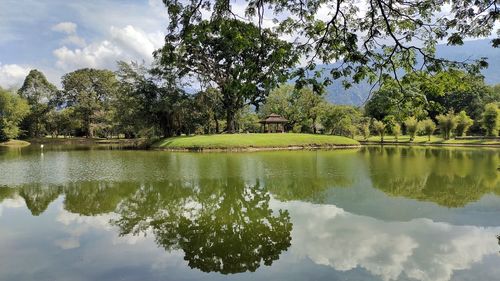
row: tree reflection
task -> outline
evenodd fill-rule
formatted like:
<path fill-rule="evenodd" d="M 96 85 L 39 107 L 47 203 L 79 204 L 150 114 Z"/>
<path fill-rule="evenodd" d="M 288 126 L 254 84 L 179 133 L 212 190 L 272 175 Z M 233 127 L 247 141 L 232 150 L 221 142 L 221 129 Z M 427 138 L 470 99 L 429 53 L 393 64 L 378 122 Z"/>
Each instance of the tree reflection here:
<path fill-rule="evenodd" d="M 38 184 L 23 186 L 18 190 L 19 194 L 25 201 L 27 207 L 31 212 L 33 216 L 38 216 L 42 214 L 46 210 L 50 204 L 52 202 L 58 198 L 62 191 L 62 188 L 53 186 L 42 186 Z"/>
<path fill-rule="evenodd" d="M 434 148 L 410 148 L 392 147 L 384 148 L 373 147 L 364 149 L 365 154 L 368 159 L 371 169 L 371 178 L 375 187 L 390 195 L 407 197 L 423 201 L 430 201 L 446 207 L 462 207 L 471 202 L 477 201 L 486 194 L 491 193 L 500 195 L 500 178 L 496 168 L 500 162 L 499 155 L 496 151 Z"/>
<path fill-rule="evenodd" d="M 111 223 L 119 227 L 121 235 L 145 233 L 151 229 L 158 244 L 168 250 L 180 249 L 184 251 L 186 260 L 191 268 L 197 268 L 205 272 L 218 272 L 226 274 L 254 271 L 262 264 L 270 265 L 290 246 L 292 225 L 288 212 L 280 210 L 274 214 L 269 205 L 270 195 L 259 183 L 252 186 L 244 184 L 240 179 L 228 178 L 223 180 L 206 180 L 201 183 L 192 182 L 187 184 L 180 183 L 162 188 L 153 186 L 144 186 L 133 196 L 123 202 L 118 209 L 119 218 Z"/>

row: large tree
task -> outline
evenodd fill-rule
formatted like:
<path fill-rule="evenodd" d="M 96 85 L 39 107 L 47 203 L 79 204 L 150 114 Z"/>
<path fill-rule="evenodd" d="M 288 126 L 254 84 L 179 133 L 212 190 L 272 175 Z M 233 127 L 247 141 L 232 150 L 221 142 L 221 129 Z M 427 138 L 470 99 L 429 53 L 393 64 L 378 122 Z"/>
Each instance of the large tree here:
<path fill-rule="evenodd" d="M 116 115 L 120 130 L 128 137 L 139 136 L 155 136 L 160 135 L 166 137 L 182 133 L 188 133 L 187 127 L 191 127 L 188 119 L 192 113 L 192 108 L 189 104 L 191 100 L 187 94 L 180 88 L 176 78 L 170 74 L 162 75 L 153 72 L 142 64 L 119 62 L 117 74 L 119 82 L 119 88 L 116 98 L 113 103 L 117 111 Z"/>
<path fill-rule="evenodd" d="M 21 127 L 25 132 L 26 135 L 30 137 L 40 137 L 46 133 L 46 122 L 48 113 L 53 109 L 54 105 L 53 103 L 58 93 L 58 89 L 48 81 L 43 73 L 35 69 L 30 71 L 18 92 L 21 97 L 27 100 L 30 107 L 30 113 L 23 121 Z"/>
<path fill-rule="evenodd" d="M 231 4 L 231 0 L 163 0 L 169 13 L 170 21 L 167 38 L 187 33 L 208 14 L 212 19 L 226 16 L 237 18 L 245 16 L 258 22 L 260 28 L 265 21 L 274 17 L 278 30 L 292 40 L 302 52 L 308 64 L 297 73 L 303 78 L 308 78 L 306 69 L 315 70 L 317 61 L 325 63 L 343 61 L 330 69 L 330 78 L 351 77 L 344 80 L 346 87 L 353 81 L 357 82 L 367 79 L 371 82 L 384 81 L 387 76 L 397 77 L 402 71 L 409 72 L 419 67 L 432 72 L 449 66 L 462 67 L 475 72 L 488 64 L 480 57 L 475 64 L 468 64 L 475 61 L 451 61 L 437 57 L 435 53 L 437 43 L 444 41 L 451 45 L 461 45 L 464 39 L 492 36 L 495 24 L 500 21 L 500 5 L 498 0 L 480 0 L 476 1 L 460 0 L 418 0 L 414 1 L 396 0 L 309 0 L 246 0 L 245 15 L 238 14 Z M 494 46 L 500 45 L 500 31 L 492 42 Z M 314 83 L 317 79 L 300 79 Z M 257 36 L 251 38 L 255 41 L 263 41 Z M 328 84 L 331 79 L 325 79 L 323 83 Z M 238 7 L 243 3 L 239 2 Z"/>
<path fill-rule="evenodd" d="M 204 20 L 186 28 L 182 34 L 171 34 L 166 36 L 165 46 L 156 53 L 159 69 L 165 73 L 175 70 L 178 75 L 186 80 L 196 80 L 202 85 L 216 88 L 221 92 L 223 105 L 225 112 L 228 132 L 235 132 L 236 126 L 236 114 L 247 104 L 252 104 L 256 106 L 263 102 L 271 89 L 288 79 L 288 72 L 290 67 L 294 66 L 298 59 L 291 44 L 279 39 L 277 34 L 268 29 L 262 29 L 251 23 L 225 17 L 221 17 L 210 20 Z"/>
<path fill-rule="evenodd" d="M 114 73 L 108 70 L 102 70 L 85 68 L 67 74 L 62 77 L 63 93 L 62 103 L 66 106 L 74 107 L 76 112 L 81 119 L 82 123 L 82 130 L 86 137 L 93 137 L 96 130 L 102 129 L 110 124 L 102 124 L 107 122 L 102 120 L 110 119 L 102 116 L 110 113 L 109 108 L 109 101 L 116 93 L 118 84 Z"/>
<path fill-rule="evenodd" d="M 0 88 L 0 141 L 4 141 L 18 137 L 20 133 L 19 125 L 22 120 L 29 112 L 29 107 L 27 103 L 24 99 L 20 97 L 16 94 Z"/>

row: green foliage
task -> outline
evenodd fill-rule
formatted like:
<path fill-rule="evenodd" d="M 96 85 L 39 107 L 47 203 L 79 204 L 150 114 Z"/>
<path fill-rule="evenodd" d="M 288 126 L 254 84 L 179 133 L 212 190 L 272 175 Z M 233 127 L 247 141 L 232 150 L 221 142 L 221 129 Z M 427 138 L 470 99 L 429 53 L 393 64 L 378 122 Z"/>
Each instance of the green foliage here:
<path fill-rule="evenodd" d="M 14 93 L 4 90 L 0 87 L 0 141 L 6 141 L 18 137 L 20 133 L 19 125 L 25 116 L 29 115 L 29 106 L 26 100 Z"/>
<path fill-rule="evenodd" d="M 30 114 L 25 117 L 22 122 L 21 127 L 24 132 L 24 135 L 31 137 L 40 137 L 45 135 L 48 126 L 47 121 L 49 117 L 48 114 L 54 107 L 58 94 L 58 89 L 48 81 L 43 73 L 37 70 L 31 70 L 25 79 L 23 84 L 18 93 L 22 98 L 26 99 L 30 107 Z"/>
<path fill-rule="evenodd" d="M 438 122 L 441 133 L 444 139 L 447 140 L 451 138 L 452 132 L 456 129 L 457 125 L 457 118 L 454 113 L 451 111 L 446 114 L 447 115 L 441 114 L 437 116 L 436 117 L 436 118 Z"/>
<path fill-rule="evenodd" d="M 497 136 L 498 134 L 499 129 L 500 125 L 500 111 L 497 104 L 495 103 L 490 103 L 485 106 L 484 114 L 483 112 L 482 119 L 482 126 L 488 136 Z"/>
<path fill-rule="evenodd" d="M 75 112 L 82 122 L 82 130 L 86 137 L 94 137 L 95 133 L 102 135 L 107 135 L 103 131 L 108 124 L 112 117 L 107 115 L 113 113 L 110 109 L 110 100 L 115 96 L 118 89 L 118 84 L 114 73 L 108 70 L 87 69 L 78 70 L 67 74 L 62 77 L 63 90 L 62 95 L 61 102 L 68 106 L 73 107 Z"/>
<path fill-rule="evenodd" d="M 326 104 L 324 108 L 324 112 L 321 116 L 321 122 L 324 127 L 326 132 L 330 134 L 352 137 L 357 133 L 358 129 L 358 125 L 361 119 L 361 112 L 357 109 L 351 106 Z"/>
<path fill-rule="evenodd" d="M 457 120 L 456 133 L 457 136 L 464 136 L 472 125 L 473 125 L 474 121 L 469 117 L 465 111 L 461 111 L 457 116 Z"/>
<path fill-rule="evenodd" d="M 396 123 L 392 125 L 392 130 L 391 128 L 392 134 L 395 138 L 396 142 L 398 141 L 399 137 L 401 134 L 401 125 L 398 123 Z"/>
<path fill-rule="evenodd" d="M 489 102 L 499 101 L 500 97 L 500 92 L 494 87 L 487 86 L 481 76 L 475 75 L 454 69 L 450 69 L 446 71 L 441 71 L 431 74 L 424 72 L 409 73 L 402 78 L 399 84 L 392 79 L 387 79 L 379 90 L 374 93 L 372 98 L 368 102 L 365 107 L 366 114 L 371 117 L 383 120 L 388 116 L 394 116 L 396 120 L 401 121 L 411 116 L 422 119 L 428 116 L 433 119 L 440 114 L 445 114 L 452 110 L 456 112 L 465 111 L 472 119 L 479 120 L 484 109 L 484 105 Z M 474 124 L 468 127 L 474 132 L 479 132 L 479 126 Z"/>
<path fill-rule="evenodd" d="M 436 129 L 436 125 L 432 119 L 429 118 L 421 121 L 420 122 L 420 127 L 423 132 L 428 136 L 428 141 L 432 140 L 431 139 L 431 137 Z"/>
<path fill-rule="evenodd" d="M 397 77 L 400 72 L 411 73 L 418 67 L 427 72 L 436 72 L 451 67 L 459 67 L 476 73 L 488 65 L 485 58 L 480 58 L 472 64 L 465 62 L 448 61 L 435 56 L 436 46 L 439 41 L 445 41 L 450 45 L 462 45 L 465 38 L 471 38 L 488 36 L 494 32 L 498 17 L 491 1 L 451 1 L 452 8 L 445 18 L 438 18 L 444 4 L 439 1 L 426 1 L 417 5 L 412 2 L 402 2 L 395 5 L 379 0 L 370 2 L 361 13 L 358 1 L 345 1 L 337 4 L 326 1 L 298 1 L 275 0 L 271 1 L 251 1 L 242 3 L 247 16 L 254 17 L 260 27 L 266 17 L 265 12 L 275 15 L 276 30 L 294 42 L 300 42 L 299 49 L 307 65 L 297 70 L 298 84 L 310 84 L 317 89 L 331 84 L 332 80 L 343 77 L 342 83 L 347 88 L 356 83 L 367 80 L 372 83 L 382 81 L 389 76 Z M 208 18 L 215 22 L 232 17 L 237 13 L 229 0 L 188 1 L 164 0 L 169 16 L 167 40 L 184 37 L 195 27 Z M 324 81 L 320 82 L 310 76 L 308 70 L 315 70 L 317 62 L 328 63 L 342 60 L 341 66 L 329 69 L 329 77 Z M 257 35 L 249 37 L 260 45 L 267 43 Z M 318 16 L 325 6 L 329 6 L 330 12 L 327 16 Z M 493 38 L 492 45 L 499 46 L 500 38 Z M 423 64 L 419 58 L 426 58 Z M 240 4 L 237 9 L 242 9 Z"/>
<path fill-rule="evenodd" d="M 419 124 L 418 120 L 414 117 L 413 116 L 407 118 L 404 123 L 408 134 L 410 137 L 410 141 L 412 141 L 414 140 L 416 135 L 419 130 Z"/>
<path fill-rule="evenodd" d="M 361 118 L 359 125 L 359 130 L 364 139 L 364 140 L 368 140 L 368 139 L 370 136 L 371 131 L 370 130 L 370 119 L 365 117 L 363 118 Z"/>
<path fill-rule="evenodd" d="M 378 133 L 380 137 L 380 141 L 383 142 L 384 140 L 384 136 L 386 132 L 386 124 L 381 121 L 375 120 L 373 122 L 373 126 L 374 130 Z"/>
<path fill-rule="evenodd" d="M 176 76 L 182 78 L 198 79 L 201 84 L 216 85 L 221 94 L 227 122 L 227 132 L 236 132 L 235 115 L 248 103 L 257 106 L 265 100 L 270 90 L 288 79 L 288 71 L 297 61 L 299 57 L 293 52 L 293 45 L 280 39 L 277 34 L 268 29 L 261 29 L 253 24 L 234 19 L 218 18 L 210 21 L 203 20 L 191 26 L 178 36 L 166 36 L 165 46 L 156 54 L 159 71 L 163 73 L 172 73 Z"/>

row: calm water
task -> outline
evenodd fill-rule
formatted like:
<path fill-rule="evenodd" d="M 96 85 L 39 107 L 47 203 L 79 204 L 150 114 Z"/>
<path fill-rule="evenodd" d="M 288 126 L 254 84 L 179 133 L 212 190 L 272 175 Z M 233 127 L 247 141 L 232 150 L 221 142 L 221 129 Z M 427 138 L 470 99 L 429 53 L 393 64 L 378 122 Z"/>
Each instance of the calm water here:
<path fill-rule="evenodd" d="M 500 230 L 500 150 L 476 149 L 370 147 L 357 150 L 236 153 L 183 153 L 105 150 L 78 150 L 46 149 L 43 154 L 36 148 L 0 150 L 0 280 L 106 280 L 384 280 L 446 281 L 451 280 L 500 280 L 500 248 L 496 237 Z"/>

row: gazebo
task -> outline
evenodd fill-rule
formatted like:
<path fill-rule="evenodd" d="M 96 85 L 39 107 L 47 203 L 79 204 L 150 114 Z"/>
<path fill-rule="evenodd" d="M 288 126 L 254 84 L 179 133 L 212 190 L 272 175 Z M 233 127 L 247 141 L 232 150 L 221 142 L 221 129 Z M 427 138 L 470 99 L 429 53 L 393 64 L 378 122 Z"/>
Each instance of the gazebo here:
<path fill-rule="evenodd" d="M 260 122 L 262 131 L 266 133 L 281 132 L 285 132 L 284 126 L 288 121 L 288 120 L 277 114 L 272 113 L 264 119 L 259 121 Z"/>

